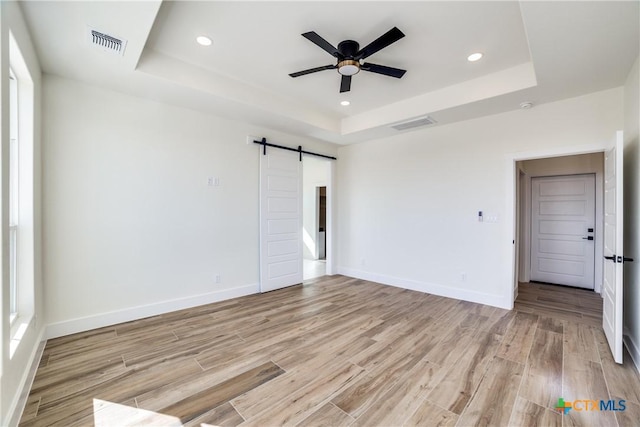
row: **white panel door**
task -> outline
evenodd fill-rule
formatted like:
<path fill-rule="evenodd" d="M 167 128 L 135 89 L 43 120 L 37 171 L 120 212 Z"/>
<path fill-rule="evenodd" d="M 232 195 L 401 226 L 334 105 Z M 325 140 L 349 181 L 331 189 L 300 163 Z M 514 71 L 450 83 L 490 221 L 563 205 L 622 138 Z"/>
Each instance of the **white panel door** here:
<path fill-rule="evenodd" d="M 605 154 L 605 177 L 604 220 L 605 224 L 604 235 L 604 278 L 602 294 L 603 298 L 603 327 L 614 358 L 617 363 L 622 363 L 622 340 L 623 332 L 622 328 L 623 292 L 623 263 L 624 259 L 623 252 L 623 136 L 620 130 L 616 136 L 616 142 L 614 148 Z"/>
<path fill-rule="evenodd" d="M 273 148 L 267 149 L 266 154 L 260 154 L 260 285 L 261 293 L 301 283 L 303 279 L 302 238 L 302 165 L 298 153 Z"/>
<path fill-rule="evenodd" d="M 594 289 L 595 251 L 595 174 L 532 178 L 532 223 L 531 246 L 531 280 L 590 289 Z"/>

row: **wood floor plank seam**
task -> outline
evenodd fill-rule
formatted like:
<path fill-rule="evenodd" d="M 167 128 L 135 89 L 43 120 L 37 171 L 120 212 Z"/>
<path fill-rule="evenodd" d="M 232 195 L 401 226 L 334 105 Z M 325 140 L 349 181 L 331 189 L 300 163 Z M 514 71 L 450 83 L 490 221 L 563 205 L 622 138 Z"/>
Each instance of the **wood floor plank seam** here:
<path fill-rule="evenodd" d="M 515 403 L 511 409 L 511 413 L 509 417 L 509 420 L 508 425 L 515 425 L 513 421 L 515 415 L 516 407 Z M 520 381 L 520 384 L 517 391 L 516 396 L 516 402 L 519 395 L 520 397 L 520 392 L 522 388 L 522 384 L 523 384 L 525 380 L 525 376 L 523 375 Z"/>
<path fill-rule="evenodd" d="M 243 420 L 243 422 L 247 420 L 246 419 L 238 409 L 233 403 L 232 400 L 229 400 L 228 403 L 233 407 Z"/>

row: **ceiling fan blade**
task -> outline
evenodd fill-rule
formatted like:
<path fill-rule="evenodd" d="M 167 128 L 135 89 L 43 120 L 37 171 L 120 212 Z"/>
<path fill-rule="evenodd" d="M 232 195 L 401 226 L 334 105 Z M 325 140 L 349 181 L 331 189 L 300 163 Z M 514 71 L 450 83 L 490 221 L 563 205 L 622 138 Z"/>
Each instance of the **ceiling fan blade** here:
<path fill-rule="evenodd" d="M 350 91 L 351 84 L 351 80 L 352 76 L 343 75 L 342 77 L 340 89 L 340 93 L 342 93 Z"/>
<path fill-rule="evenodd" d="M 354 59 L 358 60 L 367 58 L 369 56 L 399 40 L 405 36 L 397 27 L 394 27 L 386 33 L 363 48 L 355 55 Z"/>
<path fill-rule="evenodd" d="M 339 52 L 336 47 L 335 47 L 328 42 L 316 33 L 314 31 L 306 32 L 301 35 L 306 38 L 333 56 L 337 58 L 339 57 Z"/>
<path fill-rule="evenodd" d="M 325 65 L 327 66 L 318 67 L 301 71 L 289 74 L 293 78 L 308 74 L 317 72 L 325 70 L 334 69 L 338 67 L 335 65 Z"/>
<path fill-rule="evenodd" d="M 362 70 L 376 73 L 397 78 L 401 78 L 406 72 L 406 70 L 385 66 L 376 64 L 368 63 L 363 63 L 361 67 Z"/>

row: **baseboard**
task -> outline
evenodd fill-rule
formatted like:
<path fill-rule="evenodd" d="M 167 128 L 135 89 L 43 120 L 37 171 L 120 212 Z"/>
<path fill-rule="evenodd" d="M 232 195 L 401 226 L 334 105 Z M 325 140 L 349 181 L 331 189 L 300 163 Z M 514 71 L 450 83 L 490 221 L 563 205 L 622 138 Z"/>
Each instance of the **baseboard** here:
<path fill-rule="evenodd" d="M 259 284 L 252 284 L 229 289 L 156 303 L 128 308 L 121 310 L 68 320 L 47 325 L 45 335 L 46 339 L 54 338 L 134 320 L 198 306 L 257 293 L 259 292 Z"/>
<path fill-rule="evenodd" d="M 623 342 L 626 347 L 639 374 L 640 374 L 640 348 L 637 344 L 633 339 L 628 329 L 624 327 Z"/>
<path fill-rule="evenodd" d="M 28 396 L 32 386 L 38 366 L 39 366 L 46 342 L 44 339 L 45 328 L 41 328 L 41 330 L 36 341 L 39 344 L 34 347 L 29 358 L 28 369 L 26 369 L 20 382 L 20 387 L 17 391 L 7 413 L 7 419 L 0 425 L 7 426 L 18 426 L 21 417 L 27 402 Z"/>
<path fill-rule="evenodd" d="M 504 296 L 496 295 L 456 288 L 444 285 L 424 282 L 373 273 L 345 267 L 338 267 L 338 273 L 347 276 L 359 279 L 366 280 L 405 289 L 413 290 L 436 295 L 493 306 L 511 310 L 513 307 L 512 295 Z"/>

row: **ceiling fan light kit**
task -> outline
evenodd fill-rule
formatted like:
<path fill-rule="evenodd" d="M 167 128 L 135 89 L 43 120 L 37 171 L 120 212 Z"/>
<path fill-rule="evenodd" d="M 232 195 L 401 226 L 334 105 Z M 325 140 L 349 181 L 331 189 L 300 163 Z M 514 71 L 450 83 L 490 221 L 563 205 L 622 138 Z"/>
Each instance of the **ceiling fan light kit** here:
<path fill-rule="evenodd" d="M 361 49 L 359 49 L 359 43 L 352 40 L 345 40 L 339 43 L 337 48 L 332 45 L 316 33 L 312 31 L 301 35 L 306 38 L 336 58 L 338 62 L 334 65 L 326 65 L 289 74 L 292 78 L 299 77 L 308 74 L 331 69 L 336 69 L 342 77 L 340 88 L 341 93 L 350 91 L 351 81 L 352 76 L 358 73 L 362 70 L 392 77 L 401 78 L 406 72 L 406 70 L 370 63 L 361 63 L 361 61 L 377 52 L 401 39 L 405 36 L 396 26 L 380 37 Z"/>
<path fill-rule="evenodd" d="M 338 73 L 344 76 L 351 76 L 357 74 L 360 70 L 360 64 L 358 61 L 345 59 L 337 64 L 337 69 Z"/>

